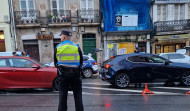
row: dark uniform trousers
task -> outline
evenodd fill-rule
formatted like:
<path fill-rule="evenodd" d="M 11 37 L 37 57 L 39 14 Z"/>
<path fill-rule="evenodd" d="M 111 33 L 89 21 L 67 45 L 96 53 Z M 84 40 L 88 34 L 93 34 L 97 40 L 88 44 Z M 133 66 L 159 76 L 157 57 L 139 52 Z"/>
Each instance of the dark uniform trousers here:
<path fill-rule="evenodd" d="M 80 70 L 78 69 L 62 69 L 61 73 L 63 74 L 61 75 L 60 75 L 62 79 L 60 80 L 59 93 L 59 104 L 58 111 L 67 111 L 67 99 L 69 87 L 71 86 L 71 87 L 73 91 L 75 103 L 75 107 L 76 111 L 84 111 L 82 99 L 82 83 L 80 75 Z"/>

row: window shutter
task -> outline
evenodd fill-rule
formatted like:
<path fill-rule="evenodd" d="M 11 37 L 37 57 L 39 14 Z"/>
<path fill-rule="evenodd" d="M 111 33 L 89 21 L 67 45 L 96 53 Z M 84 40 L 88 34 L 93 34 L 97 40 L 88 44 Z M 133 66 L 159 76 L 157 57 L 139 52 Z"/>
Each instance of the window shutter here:
<path fill-rule="evenodd" d="M 157 8 L 157 13 L 158 21 L 161 21 L 161 5 L 158 5 Z"/>
<path fill-rule="evenodd" d="M 175 15 L 174 16 L 174 20 L 178 20 L 178 5 L 177 3 L 174 7 Z"/>
<path fill-rule="evenodd" d="M 161 16 L 163 16 L 162 20 L 166 20 L 167 14 L 167 12 L 166 5 L 163 5 L 163 10 L 162 8 L 163 15 Z"/>
<path fill-rule="evenodd" d="M 180 7 L 180 19 L 184 19 L 185 17 L 185 4 L 181 4 Z"/>
<path fill-rule="evenodd" d="M 80 5 L 80 9 L 82 10 L 86 10 L 86 0 L 81 0 Z"/>

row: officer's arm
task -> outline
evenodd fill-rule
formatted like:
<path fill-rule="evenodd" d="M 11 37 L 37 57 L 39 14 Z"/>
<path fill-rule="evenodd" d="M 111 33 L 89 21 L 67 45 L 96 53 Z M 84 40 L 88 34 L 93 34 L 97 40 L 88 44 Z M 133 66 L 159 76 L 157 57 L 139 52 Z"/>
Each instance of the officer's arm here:
<path fill-rule="evenodd" d="M 80 48 L 80 46 L 78 49 L 80 57 L 80 67 L 82 67 L 83 63 L 83 57 L 82 52 Z"/>
<path fill-rule="evenodd" d="M 55 47 L 54 56 L 54 66 L 57 67 L 57 58 L 56 57 L 57 49 Z"/>

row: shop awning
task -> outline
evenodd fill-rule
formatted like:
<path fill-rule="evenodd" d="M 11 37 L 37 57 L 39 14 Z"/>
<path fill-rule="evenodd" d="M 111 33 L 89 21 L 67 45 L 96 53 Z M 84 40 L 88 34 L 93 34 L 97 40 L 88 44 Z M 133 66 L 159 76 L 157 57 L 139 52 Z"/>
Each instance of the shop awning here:
<path fill-rule="evenodd" d="M 149 34 L 152 30 L 141 30 L 143 31 L 139 30 L 137 31 L 115 31 L 107 32 L 103 32 L 103 36 L 121 36 L 134 35 L 145 35 Z"/>
<path fill-rule="evenodd" d="M 190 34 L 184 34 L 180 35 L 173 35 L 159 36 L 155 36 L 156 39 L 158 39 L 159 43 L 164 42 L 184 42 L 189 39 L 190 39 Z"/>

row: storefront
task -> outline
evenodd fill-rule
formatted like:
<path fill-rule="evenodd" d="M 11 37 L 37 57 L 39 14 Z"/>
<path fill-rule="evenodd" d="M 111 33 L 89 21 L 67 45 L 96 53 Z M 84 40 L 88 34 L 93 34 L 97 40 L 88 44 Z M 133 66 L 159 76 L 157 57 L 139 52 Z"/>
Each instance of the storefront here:
<path fill-rule="evenodd" d="M 5 46 L 5 45 L 4 32 L 2 31 L 0 31 L 0 52 L 5 52 L 6 51 Z"/>
<path fill-rule="evenodd" d="M 189 41 L 190 39 L 190 34 L 185 34 L 181 35 L 174 35 L 160 36 L 156 36 L 157 41 L 158 40 L 155 44 L 155 47 L 153 47 L 155 50 L 155 54 L 162 53 L 167 53 L 176 52 L 176 50 L 181 49 L 183 49 L 186 45 L 187 47 L 186 42 L 187 41 Z"/>

